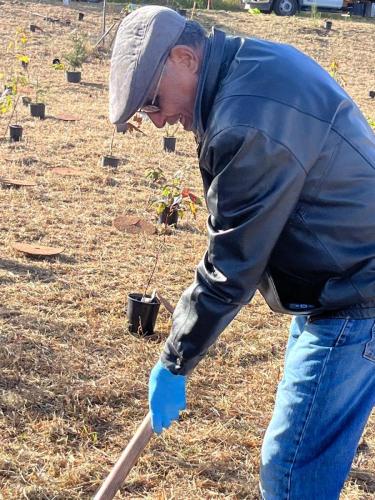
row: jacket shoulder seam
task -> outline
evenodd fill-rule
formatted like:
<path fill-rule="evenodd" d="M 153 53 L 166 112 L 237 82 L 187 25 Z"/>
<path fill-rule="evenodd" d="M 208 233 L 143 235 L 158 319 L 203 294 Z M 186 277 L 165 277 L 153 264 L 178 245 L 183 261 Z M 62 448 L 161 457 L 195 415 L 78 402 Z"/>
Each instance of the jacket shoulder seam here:
<path fill-rule="evenodd" d="M 375 169 L 375 165 L 350 141 L 341 133 L 334 127 L 332 127 L 332 131 L 333 131 L 344 141 L 352 148 L 356 151 L 357 154 L 361 156 L 364 161 L 372 168 Z"/>
<path fill-rule="evenodd" d="M 234 96 L 224 96 L 215 101 L 215 105 L 222 101 L 224 101 L 233 97 L 252 97 L 258 99 L 266 100 L 268 101 L 272 101 L 276 103 L 281 104 L 295 110 L 300 113 L 304 115 L 309 116 L 319 121 L 328 125 L 332 126 L 334 119 L 330 120 L 325 119 L 307 111 L 300 109 L 299 107 L 283 101 L 283 100 L 276 99 L 272 97 L 248 94 L 237 94 Z"/>
<path fill-rule="evenodd" d="M 280 141 L 270 136 L 265 130 L 245 124 L 238 124 L 234 126 L 229 126 L 221 129 L 208 139 L 208 147 L 215 137 L 224 132 L 232 129 L 241 128 L 252 129 L 261 133 L 268 138 L 274 142 L 278 144 L 288 151 L 291 155 L 296 161 L 302 170 L 304 171 L 305 175 L 307 175 L 307 171 L 302 163 L 290 148 Z"/>

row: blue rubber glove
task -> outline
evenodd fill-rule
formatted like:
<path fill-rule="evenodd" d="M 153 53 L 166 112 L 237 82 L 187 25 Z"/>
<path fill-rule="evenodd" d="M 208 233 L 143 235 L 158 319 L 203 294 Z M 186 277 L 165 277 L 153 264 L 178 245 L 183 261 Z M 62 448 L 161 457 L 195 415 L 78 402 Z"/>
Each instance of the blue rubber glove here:
<path fill-rule="evenodd" d="M 163 428 L 168 428 L 171 424 L 173 420 L 178 420 L 179 416 L 179 412 L 186 408 L 186 376 L 174 374 L 164 367 L 160 360 L 159 360 L 150 373 L 149 384 L 149 404 L 151 416 L 152 429 L 158 434 L 162 433 Z"/>

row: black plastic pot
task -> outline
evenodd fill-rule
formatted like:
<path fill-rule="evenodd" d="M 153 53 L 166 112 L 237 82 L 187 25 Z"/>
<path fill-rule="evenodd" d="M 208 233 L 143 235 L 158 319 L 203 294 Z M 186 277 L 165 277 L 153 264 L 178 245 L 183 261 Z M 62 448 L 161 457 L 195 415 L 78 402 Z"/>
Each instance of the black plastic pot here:
<path fill-rule="evenodd" d="M 59 58 L 54 58 L 52 62 L 52 65 L 59 64 L 61 63 Z"/>
<path fill-rule="evenodd" d="M 27 96 L 22 96 L 22 102 L 24 106 L 28 106 L 31 102 L 31 98 Z"/>
<path fill-rule="evenodd" d="M 375 98 L 375 91 L 374 90 L 370 90 L 372 91 L 369 91 L 369 97 L 371 98 Z"/>
<path fill-rule="evenodd" d="M 67 81 L 70 83 L 79 83 L 81 80 L 81 72 L 79 71 L 67 71 L 66 74 Z"/>
<path fill-rule="evenodd" d="M 24 61 L 21 61 L 22 68 L 26 70 L 28 67 L 28 62 Z"/>
<path fill-rule="evenodd" d="M 118 158 L 111 156 L 110 156 L 107 155 L 102 157 L 102 167 L 106 167 L 117 168 L 120 160 Z"/>
<path fill-rule="evenodd" d="M 176 138 L 174 137 L 164 137 L 163 140 L 163 145 L 164 151 L 169 152 L 173 152 L 175 151 L 176 143 Z"/>
<path fill-rule="evenodd" d="M 36 32 L 37 28 L 37 26 L 33 24 L 32 25 L 31 23 L 29 27 L 31 32 Z"/>
<path fill-rule="evenodd" d="M 30 112 L 31 116 L 35 117 L 39 117 L 40 119 L 44 119 L 45 117 L 45 104 L 43 103 L 30 103 Z"/>
<path fill-rule="evenodd" d="M 159 216 L 158 222 L 161 224 L 172 225 L 176 225 L 178 221 L 178 211 L 176 210 L 170 211 L 170 207 L 166 207 L 163 211 Z"/>
<path fill-rule="evenodd" d="M 187 15 L 187 9 L 177 9 L 178 14 L 179 14 L 184 17 L 188 16 Z"/>
<path fill-rule="evenodd" d="M 332 25 L 332 21 L 325 21 L 325 29 L 329 31 L 330 29 L 331 31 Z"/>
<path fill-rule="evenodd" d="M 84 19 L 84 13 L 80 12 L 79 12 L 78 16 L 78 20 L 81 21 Z"/>
<path fill-rule="evenodd" d="M 143 295 L 140 293 L 130 293 L 128 296 L 127 308 L 128 328 L 130 332 L 145 336 L 153 335 L 156 321 L 160 306 L 160 302 L 156 297 L 150 302 L 142 302 Z M 150 299 L 150 296 L 145 295 L 145 299 Z"/>
<path fill-rule="evenodd" d="M 23 127 L 20 125 L 15 124 L 9 126 L 10 137 L 10 141 L 13 142 L 18 142 L 20 141 L 22 137 Z"/>

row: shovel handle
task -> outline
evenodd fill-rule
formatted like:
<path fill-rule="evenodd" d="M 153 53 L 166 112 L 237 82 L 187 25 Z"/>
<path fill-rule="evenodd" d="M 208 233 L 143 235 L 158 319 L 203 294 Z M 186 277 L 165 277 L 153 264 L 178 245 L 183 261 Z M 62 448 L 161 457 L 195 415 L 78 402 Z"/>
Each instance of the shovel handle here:
<path fill-rule="evenodd" d="M 148 413 L 132 438 L 113 467 L 111 471 L 94 497 L 93 500 L 111 500 L 113 498 L 142 452 L 145 448 L 150 440 L 153 434 L 151 423 L 151 418 L 150 413 Z"/>

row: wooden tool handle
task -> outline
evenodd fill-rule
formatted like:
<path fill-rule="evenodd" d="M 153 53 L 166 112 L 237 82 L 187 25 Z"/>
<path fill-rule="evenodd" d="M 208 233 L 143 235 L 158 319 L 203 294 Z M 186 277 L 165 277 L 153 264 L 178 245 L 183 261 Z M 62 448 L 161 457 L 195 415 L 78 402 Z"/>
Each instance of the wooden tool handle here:
<path fill-rule="evenodd" d="M 120 457 L 96 494 L 93 500 L 111 500 L 115 495 L 140 455 L 147 445 L 153 434 L 151 423 L 151 417 L 149 412 L 141 424 L 138 428 L 135 434 L 123 451 Z"/>

